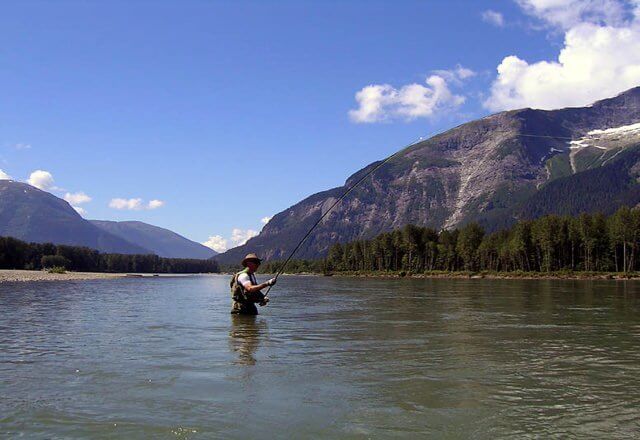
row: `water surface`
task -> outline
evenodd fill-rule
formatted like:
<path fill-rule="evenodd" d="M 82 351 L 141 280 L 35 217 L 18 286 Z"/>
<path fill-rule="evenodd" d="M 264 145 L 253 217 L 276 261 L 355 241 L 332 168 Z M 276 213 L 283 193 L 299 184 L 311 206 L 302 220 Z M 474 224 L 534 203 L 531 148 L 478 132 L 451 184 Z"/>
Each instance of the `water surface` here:
<path fill-rule="evenodd" d="M 272 303 L 257 318 L 231 317 L 227 276 L 186 277 L 0 284 L 0 436 L 32 438 L 430 438 L 637 438 L 640 433 L 640 283 L 631 281 L 386 280 L 310 277 L 282 277 L 272 292 Z"/>

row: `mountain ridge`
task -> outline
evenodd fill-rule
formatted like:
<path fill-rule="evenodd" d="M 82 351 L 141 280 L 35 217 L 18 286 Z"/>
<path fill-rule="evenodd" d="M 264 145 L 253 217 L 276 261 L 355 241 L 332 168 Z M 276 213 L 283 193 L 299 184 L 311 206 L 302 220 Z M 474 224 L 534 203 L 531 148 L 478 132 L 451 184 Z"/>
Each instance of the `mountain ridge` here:
<path fill-rule="evenodd" d="M 209 248 L 201 244 L 188 239 L 170 230 L 139 221 L 124 221 L 88 220 L 93 224 L 99 228 L 124 239 L 130 242 L 149 249 L 154 253 L 161 257 L 172 258 L 185 258 L 208 259 L 218 254 Z"/>
<path fill-rule="evenodd" d="M 68 202 L 52 194 L 25 183 L 12 180 L 0 180 L 0 236 L 10 236 L 26 242 L 45 243 L 88 247 L 106 253 L 137 254 L 153 254 L 168 258 L 208 259 L 215 255 L 215 251 L 188 239 L 170 230 L 138 221 L 119 222 L 95 220 L 87 220 L 78 214 Z"/>
<path fill-rule="evenodd" d="M 142 254 L 152 253 L 148 249 L 141 247 L 101 230 L 84 219 L 65 201 L 53 195 L 25 183 L 9 180 L 0 180 L 0 236 L 10 236 L 28 242 L 49 243 L 78 246 L 83 246 L 109 253 Z"/>
<path fill-rule="evenodd" d="M 562 177 L 570 180 L 593 167 L 608 166 L 623 158 L 637 139 L 610 140 L 607 146 L 586 143 L 581 145 L 571 144 L 572 140 L 593 137 L 590 132 L 629 125 L 640 121 L 640 86 L 610 98 L 598 101 L 589 106 L 552 110 L 518 109 L 494 114 L 463 124 L 411 145 L 374 173 L 328 215 L 301 248 L 298 257 L 311 258 L 323 255 L 332 243 L 365 238 L 409 224 L 439 228 L 450 228 L 477 220 L 497 225 L 512 222 L 520 216 L 534 214 L 520 208 L 537 193 L 550 194 L 549 183 Z M 246 252 L 255 251 L 268 259 L 284 259 L 308 229 L 350 184 L 376 165 L 379 160 L 357 171 L 347 178 L 344 185 L 313 194 L 274 216 L 258 235 L 242 246 L 230 250 L 216 257 L 222 263 L 236 263 Z M 560 203 L 575 203 L 566 199 Z"/>

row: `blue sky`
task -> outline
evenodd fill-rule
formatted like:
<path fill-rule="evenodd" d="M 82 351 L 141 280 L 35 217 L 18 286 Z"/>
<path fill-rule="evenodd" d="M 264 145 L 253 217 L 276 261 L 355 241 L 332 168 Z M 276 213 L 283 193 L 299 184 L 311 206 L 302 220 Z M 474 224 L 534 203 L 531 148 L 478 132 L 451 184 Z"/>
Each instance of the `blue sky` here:
<path fill-rule="evenodd" d="M 30 180 L 61 197 L 65 195 L 91 219 L 139 220 L 166 227 L 202 243 L 214 235 L 231 247 L 250 230 L 260 231 L 263 217 L 269 217 L 313 193 L 342 184 L 349 175 L 369 163 L 389 155 L 407 143 L 501 109 L 531 105 L 542 108 L 583 104 L 639 81 L 637 56 L 619 56 L 614 70 L 574 89 L 538 71 L 555 66 L 554 76 L 572 82 L 571 59 L 604 56 L 605 48 L 589 54 L 589 39 L 599 30 L 637 30 L 633 1 L 605 0 L 606 10 L 589 1 L 578 3 L 592 8 L 576 11 L 575 0 L 566 0 L 560 10 L 546 7 L 542 1 L 366 1 L 227 1 L 121 1 L 3 2 L 0 18 L 0 170 L 14 179 L 27 181 L 34 170 L 45 170 Z M 638 48 L 636 40 L 627 41 L 624 52 Z M 569 61 L 557 59 L 562 50 L 569 51 Z M 612 3 L 621 7 L 617 15 L 610 11 Z M 624 81 L 610 81 L 626 71 Z"/>

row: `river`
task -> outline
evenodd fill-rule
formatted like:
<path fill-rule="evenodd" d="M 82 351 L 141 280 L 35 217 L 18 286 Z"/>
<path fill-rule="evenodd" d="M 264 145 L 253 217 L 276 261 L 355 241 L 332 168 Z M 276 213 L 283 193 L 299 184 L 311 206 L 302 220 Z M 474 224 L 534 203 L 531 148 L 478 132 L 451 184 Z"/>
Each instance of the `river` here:
<path fill-rule="evenodd" d="M 257 318 L 229 316 L 228 276 L 184 277 L 0 284 L 0 438 L 204 438 L 451 438 L 637 438 L 640 434 L 640 281 L 471 280 L 364 279 L 329 277 L 282 277 L 272 291 L 272 301 Z"/>

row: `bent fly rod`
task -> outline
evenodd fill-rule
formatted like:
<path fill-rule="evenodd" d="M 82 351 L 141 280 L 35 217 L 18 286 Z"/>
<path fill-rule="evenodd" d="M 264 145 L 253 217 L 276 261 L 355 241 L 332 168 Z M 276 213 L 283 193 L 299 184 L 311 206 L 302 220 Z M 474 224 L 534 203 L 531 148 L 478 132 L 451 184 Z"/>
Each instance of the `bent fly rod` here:
<path fill-rule="evenodd" d="M 320 217 L 307 232 L 299 242 L 279 269 L 275 277 L 275 281 L 282 274 L 286 266 L 294 255 L 310 235 L 313 231 L 332 210 L 339 203 L 368 177 L 399 154 L 403 152 L 408 148 L 424 140 L 422 137 L 420 139 L 411 143 L 389 156 L 370 170 L 347 189 Z M 272 286 L 270 286 L 265 294 L 265 298 L 269 293 L 272 287 Z"/>
<path fill-rule="evenodd" d="M 277 280 L 278 278 L 283 272 L 286 266 L 298 250 L 314 230 L 333 209 L 338 204 L 350 193 L 364 181 L 368 177 L 405 150 L 429 138 L 421 138 L 407 145 L 393 154 L 389 156 L 366 173 L 345 191 L 327 210 L 313 225 L 299 242 L 279 269 L 274 279 Z M 528 134 L 516 133 L 512 135 L 525 137 L 548 138 L 571 140 L 575 140 L 573 138 L 562 136 L 555 136 Z M 266 298 L 273 286 L 269 286 L 265 295 Z"/>

